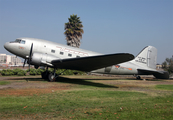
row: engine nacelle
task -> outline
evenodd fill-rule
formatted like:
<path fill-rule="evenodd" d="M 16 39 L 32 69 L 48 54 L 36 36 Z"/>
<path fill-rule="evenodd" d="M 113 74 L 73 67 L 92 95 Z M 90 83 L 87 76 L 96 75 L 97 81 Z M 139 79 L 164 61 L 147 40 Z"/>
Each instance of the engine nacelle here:
<path fill-rule="evenodd" d="M 52 60 L 55 60 L 60 59 L 58 57 L 51 55 L 40 53 L 33 53 L 32 57 L 31 64 L 39 66 L 43 65 L 44 66 L 45 65 L 52 66 L 51 63 Z"/>

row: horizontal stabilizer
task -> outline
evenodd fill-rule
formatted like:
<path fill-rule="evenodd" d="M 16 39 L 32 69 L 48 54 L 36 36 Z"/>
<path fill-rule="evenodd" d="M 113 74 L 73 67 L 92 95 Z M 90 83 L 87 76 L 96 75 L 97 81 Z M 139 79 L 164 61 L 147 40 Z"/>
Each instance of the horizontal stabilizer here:
<path fill-rule="evenodd" d="M 141 73 L 145 74 L 146 76 L 147 74 L 150 75 L 151 74 L 155 76 L 156 78 L 161 79 L 169 79 L 169 73 L 165 71 L 149 70 L 143 69 L 138 69 L 138 72 Z"/>
<path fill-rule="evenodd" d="M 109 66 L 114 65 L 125 62 L 129 61 L 135 58 L 134 57 L 132 54 L 126 53 L 119 53 L 117 54 L 109 54 L 105 55 L 91 56 L 87 57 L 73 58 L 68 59 L 54 60 L 51 62 L 55 67 L 63 69 L 70 69 L 84 71 L 88 71 L 86 72 Z"/>

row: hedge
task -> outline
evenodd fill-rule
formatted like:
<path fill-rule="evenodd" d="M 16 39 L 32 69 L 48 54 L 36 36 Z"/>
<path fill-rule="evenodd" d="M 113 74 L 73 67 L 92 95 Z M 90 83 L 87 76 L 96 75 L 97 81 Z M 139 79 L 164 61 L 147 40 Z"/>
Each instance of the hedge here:
<path fill-rule="evenodd" d="M 40 74 L 46 70 L 40 69 L 35 69 L 31 68 L 29 72 L 29 68 L 28 70 L 24 70 L 17 68 L 12 70 L 10 69 L 4 69 L 0 71 L 0 75 L 5 76 L 10 76 L 14 75 L 19 76 L 25 76 L 27 72 L 28 73 L 30 74 L 28 75 L 42 75 Z M 85 72 L 83 72 L 75 70 L 69 70 L 61 69 L 57 69 L 56 72 L 56 74 L 60 74 L 61 72 L 61 75 L 74 75 L 78 74 L 81 75 L 85 74 Z M 50 70 L 49 68 L 49 72 L 53 72 L 54 70 L 52 67 Z"/>

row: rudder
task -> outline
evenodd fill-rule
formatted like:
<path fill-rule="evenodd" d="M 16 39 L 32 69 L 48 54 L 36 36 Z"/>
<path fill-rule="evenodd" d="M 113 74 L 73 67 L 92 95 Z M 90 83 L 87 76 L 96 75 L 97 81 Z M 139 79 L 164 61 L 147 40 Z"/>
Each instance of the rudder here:
<path fill-rule="evenodd" d="M 155 69 L 156 68 L 157 58 L 157 49 L 155 47 L 151 46 L 148 46 L 144 48 L 137 56 L 133 61 L 134 62 L 138 65 L 141 66 L 143 66 Z"/>

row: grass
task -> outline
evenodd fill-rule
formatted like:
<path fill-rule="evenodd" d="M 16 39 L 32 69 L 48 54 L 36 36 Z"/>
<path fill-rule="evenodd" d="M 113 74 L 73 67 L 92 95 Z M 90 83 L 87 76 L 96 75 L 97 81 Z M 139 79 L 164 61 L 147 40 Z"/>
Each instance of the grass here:
<path fill-rule="evenodd" d="M 7 81 L 0 81 L 0 85 L 6 85 L 11 83 Z"/>
<path fill-rule="evenodd" d="M 160 95 L 152 96 L 146 92 L 130 91 L 123 89 L 115 87 L 110 87 L 116 85 L 109 85 L 104 82 L 105 86 L 97 81 L 88 80 L 80 81 L 76 80 L 75 85 L 71 88 L 66 90 L 56 91 L 52 91 L 52 93 L 39 94 L 35 94 L 31 96 L 0 96 L 0 119 L 47 119 L 54 120 L 52 119 L 63 120 L 75 119 L 80 120 L 98 120 L 102 119 L 106 120 L 121 119 L 136 120 L 138 119 L 143 120 L 147 119 L 152 120 L 173 119 L 173 91 L 166 95 L 161 92 Z M 54 83 L 59 85 L 64 84 L 64 82 L 69 82 L 70 84 L 74 84 L 74 82 L 70 82 L 69 78 L 67 81 L 63 79 L 63 83 L 62 81 Z M 164 89 L 169 89 L 169 85 L 165 86 L 164 85 Z M 159 85 L 157 85 L 155 90 L 157 91 Z M 112 79 L 111 82 L 115 82 Z M 159 88 L 159 91 L 163 90 Z M 44 82 L 45 84 L 49 83 Z M 91 84 L 91 86 L 88 85 Z"/>
<path fill-rule="evenodd" d="M 157 90 L 158 89 L 167 90 L 173 90 L 173 85 L 156 85 Z"/>

